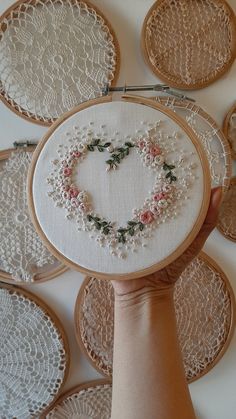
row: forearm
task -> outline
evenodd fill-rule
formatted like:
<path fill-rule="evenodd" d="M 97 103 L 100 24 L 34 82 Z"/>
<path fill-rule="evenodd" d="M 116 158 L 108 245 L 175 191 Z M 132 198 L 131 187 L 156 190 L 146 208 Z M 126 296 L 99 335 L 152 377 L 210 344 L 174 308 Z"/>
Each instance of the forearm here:
<path fill-rule="evenodd" d="M 113 367 L 113 382 L 112 419 L 196 419 L 193 409 L 185 377 L 178 340 L 177 336 L 173 297 L 173 288 L 164 285 L 162 289 L 147 288 L 127 295 L 115 298 L 115 321 Z"/>

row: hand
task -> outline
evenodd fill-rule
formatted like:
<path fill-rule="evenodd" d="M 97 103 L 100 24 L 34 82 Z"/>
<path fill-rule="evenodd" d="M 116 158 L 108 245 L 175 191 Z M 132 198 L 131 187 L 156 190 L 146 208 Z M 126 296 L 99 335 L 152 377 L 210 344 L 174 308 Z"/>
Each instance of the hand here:
<path fill-rule="evenodd" d="M 168 266 L 154 273 L 142 278 L 125 281 L 119 280 L 113 280 L 112 282 L 114 289 L 116 295 L 125 295 L 142 289 L 146 287 L 158 289 L 172 287 L 190 262 L 197 256 L 204 245 L 208 237 L 216 225 L 220 206 L 222 198 L 222 187 L 212 189 L 210 202 L 207 214 L 204 222 L 196 238 L 183 254 Z"/>

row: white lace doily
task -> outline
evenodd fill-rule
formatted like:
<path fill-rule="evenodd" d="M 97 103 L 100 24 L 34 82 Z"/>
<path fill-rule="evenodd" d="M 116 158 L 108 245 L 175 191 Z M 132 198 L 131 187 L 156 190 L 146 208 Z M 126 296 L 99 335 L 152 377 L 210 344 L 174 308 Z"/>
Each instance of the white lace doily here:
<path fill-rule="evenodd" d="M 172 97 L 156 97 L 157 101 L 171 109 L 184 119 L 193 130 L 195 134 L 203 146 L 207 156 L 210 168 L 212 183 L 212 187 L 223 186 L 226 190 L 229 186 L 232 170 L 231 151 L 228 142 L 223 133 L 214 120 L 200 107 L 188 101 L 179 100 Z"/>
<path fill-rule="evenodd" d="M 157 269 L 157 264 L 169 263 L 171 258 L 175 258 L 181 246 L 187 245 L 186 240 L 203 220 L 202 208 L 207 207 L 205 199 L 209 197 L 209 180 L 207 168 L 204 164 L 193 133 L 183 121 L 169 110 L 150 100 L 143 99 L 148 105 L 136 103 L 133 97 L 131 102 L 121 101 L 110 102 L 97 100 L 94 105 L 85 104 L 86 108 L 78 112 L 74 111 L 65 121 L 58 122 L 58 126 L 50 132 L 37 149 L 30 176 L 29 193 L 32 217 L 37 223 L 38 230 L 47 245 L 57 256 L 74 268 L 100 274 L 134 275 L 139 276 L 142 269 Z M 117 170 L 110 170 L 114 163 Z"/>
<path fill-rule="evenodd" d="M 184 365 L 186 377 L 189 382 L 197 379 L 208 372 L 219 360 L 226 350 L 231 339 L 234 328 L 235 310 L 235 304 L 233 292 L 227 278 L 215 262 L 202 252 L 199 256 L 189 265 L 175 284 L 174 297 L 178 334 Z M 81 348 L 95 368 L 100 372 L 108 376 L 112 375 L 114 321 L 114 292 L 111 282 L 93 278 L 87 278 L 79 292 L 75 308 L 75 321 L 77 338 Z"/>
<path fill-rule="evenodd" d="M 7 161 L 3 163 L 0 169 L 0 269 L 5 272 L 9 273 L 14 281 L 32 282 L 37 274 L 41 271 L 54 269 L 56 262 L 54 257 L 48 251 L 43 244 L 31 222 L 28 211 L 26 186 L 28 171 L 32 156 L 32 152 L 20 151 L 12 152 L 12 153 Z"/>
<path fill-rule="evenodd" d="M 46 419 L 110 419 L 111 412 L 112 386 L 108 381 L 102 380 L 96 380 L 98 381 L 85 384 L 73 389 L 62 396 L 46 416 Z"/>
<path fill-rule="evenodd" d="M 64 382 L 68 366 L 67 345 L 62 328 L 59 323 L 41 301 L 33 295 L 19 288 L 0 284 L 0 291 L 0 413 L 0 417 L 6 419 L 29 419 L 38 417 L 55 399 Z"/>
<path fill-rule="evenodd" d="M 2 98 L 12 109 L 22 116 L 30 118 L 34 122 L 49 124 L 56 118 L 76 105 L 89 99 L 100 96 L 104 87 L 111 84 L 116 79 L 119 63 L 119 48 L 112 29 L 102 14 L 92 5 L 85 1 L 75 0 L 30 0 L 26 2 L 22 0 L 9 8 L 0 20 L 0 73 Z"/>

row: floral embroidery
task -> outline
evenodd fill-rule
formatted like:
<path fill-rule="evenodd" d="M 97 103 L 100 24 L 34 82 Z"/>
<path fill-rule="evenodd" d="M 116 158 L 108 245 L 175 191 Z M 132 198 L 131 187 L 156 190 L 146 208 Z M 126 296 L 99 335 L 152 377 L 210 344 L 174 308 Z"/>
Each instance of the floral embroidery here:
<path fill-rule="evenodd" d="M 176 162 L 167 161 L 167 154 L 159 131 L 151 130 L 130 141 L 126 141 L 122 146 L 114 147 L 111 141 L 107 141 L 90 131 L 81 139 L 77 137 L 71 139 L 71 146 L 61 146 L 59 153 L 60 158 L 53 161 L 55 169 L 48 179 L 48 183 L 54 188 L 47 194 L 53 198 L 56 204 L 66 209 L 68 219 L 76 219 L 78 230 L 87 231 L 92 235 L 96 231 L 96 240 L 102 247 L 108 246 L 111 254 L 122 258 L 126 256 L 123 248 L 134 250 L 140 245 L 145 245 L 144 239 L 150 236 L 150 231 L 161 223 L 174 216 L 176 209 L 176 202 L 183 196 L 184 190 L 190 184 L 186 181 L 182 181 L 182 186 L 173 184 L 178 181 L 176 173 Z M 125 226 L 116 227 L 116 222 L 107 220 L 94 212 L 92 200 L 87 191 L 80 190 L 79 186 L 74 184 L 73 179 L 75 167 L 84 159 L 89 152 L 106 152 L 111 155 L 106 162 L 108 171 L 117 169 L 122 160 L 129 155 L 132 148 L 138 153 L 144 165 L 154 172 L 155 182 L 152 190 L 141 208 L 133 210 L 132 219 L 128 220 Z M 62 147 L 67 150 L 63 155 Z M 187 172 L 186 180 L 191 173 Z"/>

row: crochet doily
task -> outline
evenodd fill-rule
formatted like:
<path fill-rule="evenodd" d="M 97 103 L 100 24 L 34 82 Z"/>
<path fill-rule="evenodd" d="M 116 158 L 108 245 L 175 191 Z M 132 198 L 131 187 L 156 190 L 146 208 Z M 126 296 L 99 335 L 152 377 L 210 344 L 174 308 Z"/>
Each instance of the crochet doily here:
<path fill-rule="evenodd" d="M 30 220 L 28 212 L 26 184 L 27 182 L 27 175 L 32 156 L 32 152 L 21 151 L 17 151 L 12 153 L 7 161 L 0 168 L 0 269 L 5 272 L 9 273 L 15 281 L 21 281 L 30 282 L 34 281 L 34 277 L 41 271 L 48 269 L 50 265 L 54 265 L 56 262 L 55 258 L 50 254 L 43 244 L 36 232 Z"/>
<path fill-rule="evenodd" d="M 194 89 L 201 88 L 211 83 L 222 75 L 232 64 L 235 58 L 236 48 L 236 26 L 234 12 L 224 0 L 157 0 L 148 13 L 144 23 L 142 37 L 144 54 L 147 61 L 155 74 L 170 85 L 176 87 L 186 89 Z"/>
<path fill-rule="evenodd" d="M 62 328 L 50 312 L 39 299 L 25 291 L 15 287 L 1 284 L 0 291 L 0 363 L 0 418 L 5 419 L 29 419 L 38 417 L 55 399 L 64 381 L 67 370 L 67 356 L 66 352 L 67 346 Z"/>
<path fill-rule="evenodd" d="M 231 338 L 232 334 L 234 311 L 234 299 L 232 290 L 224 274 L 215 263 L 202 252 L 187 268 L 176 283 L 174 295 L 178 333 L 183 359 L 186 377 L 189 382 L 197 379 L 211 369 L 223 354 Z M 75 311 L 75 320 L 78 342 L 90 361 L 99 371 L 108 376 L 112 376 L 113 342 L 114 310 L 114 297 L 113 288 L 110 282 L 89 277 L 84 283 L 78 296 Z"/>
<path fill-rule="evenodd" d="M 236 160 L 236 102 L 227 114 L 224 121 L 224 125 L 223 127 L 224 133 L 230 144 L 231 148 L 232 158 Z"/>
<path fill-rule="evenodd" d="M 112 386 L 108 381 L 102 380 L 96 380 L 98 381 L 80 385 L 80 386 L 69 391 L 58 400 L 55 405 L 46 416 L 46 419 L 110 419 L 111 412 Z"/>
<path fill-rule="evenodd" d="M 35 122 L 49 124 L 56 118 L 76 105 L 89 99 L 100 96 L 104 87 L 111 84 L 117 76 L 119 51 L 115 36 L 107 21 L 95 7 L 85 1 L 73 0 L 31 0 L 27 1 L 18 2 L 3 15 L 0 21 L 0 66 L 1 88 L 2 97 L 6 104 L 22 116 L 30 118 Z"/>
<path fill-rule="evenodd" d="M 217 226 L 220 232 L 227 238 L 232 241 L 236 242 L 236 177 L 233 177 L 231 180 L 230 186 L 224 198 L 224 200 L 221 206 L 219 215 L 218 224 Z"/>
<path fill-rule="evenodd" d="M 231 152 L 228 142 L 223 133 L 214 120 L 200 107 L 188 101 L 179 100 L 172 97 L 156 97 L 156 100 L 162 104 L 170 108 L 180 116 L 185 119 L 188 124 L 192 129 L 203 146 L 207 156 L 210 168 L 212 183 L 212 187 L 223 186 L 226 190 L 229 186 L 232 169 Z"/>

